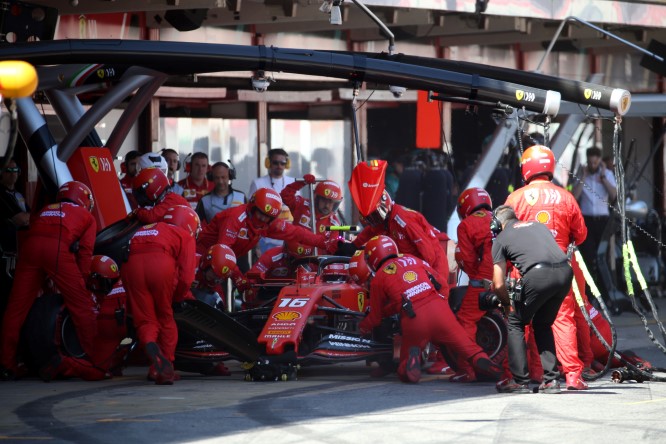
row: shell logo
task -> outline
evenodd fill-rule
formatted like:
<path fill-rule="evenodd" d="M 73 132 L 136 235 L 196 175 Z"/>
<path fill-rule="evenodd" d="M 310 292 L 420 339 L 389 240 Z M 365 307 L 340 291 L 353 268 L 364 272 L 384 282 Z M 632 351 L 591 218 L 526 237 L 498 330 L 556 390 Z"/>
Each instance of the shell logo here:
<path fill-rule="evenodd" d="M 297 312 L 293 311 L 282 311 L 284 312 L 280 312 L 273 314 L 272 318 L 277 321 L 293 321 L 300 318 L 301 314 Z"/>
<path fill-rule="evenodd" d="M 412 271 L 408 271 L 403 274 L 403 280 L 409 283 L 411 283 L 417 280 L 417 276 L 418 277 L 416 273 Z"/>
<path fill-rule="evenodd" d="M 542 224 L 546 224 L 550 222 L 551 218 L 550 214 L 546 211 L 540 211 L 536 214 L 535 219 Z"/>

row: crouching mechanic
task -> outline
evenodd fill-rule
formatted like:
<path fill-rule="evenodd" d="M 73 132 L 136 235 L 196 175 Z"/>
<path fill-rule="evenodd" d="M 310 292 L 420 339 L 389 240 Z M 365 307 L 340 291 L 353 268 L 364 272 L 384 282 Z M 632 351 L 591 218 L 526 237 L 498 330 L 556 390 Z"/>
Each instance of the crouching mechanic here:
<path fill-rule="evenodd" d="M 551 327 L 556 317 L 561 304 L 571 287 L 573 272 L 568 260 L 556 242 L 547 226 L 535 221 L 523 222 L 518 220 L 512 207 L 504 205 L 496 208 L 491 228 L 496 235 L 492 249 L 494 267 L 493 274 L 493 287 L 506 311 L 513 306 L 508 316 L 508 360 L 513 379 L 506 379 L 496 384 L 497 391 L 501 393 L 530 393 L 528 386 L 530 379 L 528 368 L 525 338 L 525 327 L 531 322 L 534 336 L 540 356 L 543 369 L 543 381 L 538 389 L 544 393 L 559 393 L 560 389 L 555 351 L 555 342 Z M 520 272 L 523 287 L 514 291 L 511 299 L 505 282 L 507 261 L 511 262 Z"/>
<path fill-rule="evenodd" d="M 192 286 L 192 290 L 203 290 L 204 298 L 208 299 L 203 301 L 223 311 L 224 306 L 220 304 L 221 300 L 220 296 L 225 294 L 223 286 L 228 278 L 235 274 L 242 279 L 242 275 L 238 269 L 236 262 L 236 258 L 231 248 L 223 244 L 214 244 L 205 254 L 201 256 L 194 280 Z M 218 362 L 211 365 L 199 366 L 198 371 L 206 375 L 213 376 L 230 376 L 231 373 L 224 363 Z M 197 294 L 198 299 L 203 300 L 201 295 Z M 214 305 L 213 301 L 217 301 L 217 305 Z"/>
<path fill-rule="evenodd" d="M 120 276 L 120 271 L 115 261 L 107 256 L 95 255 L 92 259 L 90 273 L 86 280 L 86 286 L 95 295 L 99 307 L 97 317 L 98 327 L 91 355 L 84 359 L 62 354 L 58 350 L 46 366 L 39 371 L 43 380 L 48 381 L 57 378 L 69 378 L 76 377 L 89 381 L 95 381 L 116 376 L 122 376 L 122 364 L 129 349 L 121 346 L 121 341 L 127 337 L 126 314 L 126 297 Z"/>
<path fill-rule="evenodd" d="M 139 341 L 152 363 L 147 378 L 160 385 L 171 384 L 177 379 L 173 366 L 178 338 L 177 326 L 173 316 L 172 302 L 180 302 L 191 297 L 190 288 L 195 276 L 195 240 L 200 228 L 199 218 L 190 206 L 177 206 L 168 209 L 162 221 L 142 227 L 131 238 L 129 248 L 129 257 L 121 272 Z"/>
<path fill-rule="evenodd" d="M 425 262 L 411 255 L 399 255 L 396 243 L 389 237 L 381 235 L 368 240 L 365 249 L 365 256 L 368 266 L 375 274 L 370 287 L 370 313 L 360 324 L 361 334 L 369 334 L 373 328 L 379 325 L 382 318 L 400 314 L 401 329 L 403 338 L 400 353 L 400 361 L 397 372 L 401 381 L 416 383 L 421 379 L 421 351 L 428 342 L 445 347 L 469 362 L 477 372 L 498 380 L 502 370 L 492 362 L 478 344 L 470 340 L 456 319 L 445 297 L 439 291 L 439 274 Z"/>

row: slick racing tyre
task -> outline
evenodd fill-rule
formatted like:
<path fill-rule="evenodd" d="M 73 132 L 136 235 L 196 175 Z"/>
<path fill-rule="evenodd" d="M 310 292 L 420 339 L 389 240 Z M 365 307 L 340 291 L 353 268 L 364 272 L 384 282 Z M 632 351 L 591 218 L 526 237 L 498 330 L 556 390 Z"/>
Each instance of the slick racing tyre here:
<path fill-rule="evenodd" d="M 24 324 L 21 337 L 22 351 L 24 358 L 30 367 L 37 369 L 48 363 L 52 356 L 58 352 L 66 356 L 83 357 L 84 353 L 81 347 L 71 318 L 63 303 L 63 297 L 59 294 L 46 294 L 36 299 Z"/>
<path fill-rule="evenodd" d="M 502 315 L 496 310 L 487 312 L 478 322 L 477 327 L 476 342 L 486 353 L 495 364 L 501 365 L 507 353 L 507 334 L 508 334 L 506 322 Z"/>
<path fill-rule="evenodd" d="M 136 219 L 130 219 L 124 218 L 108 226 L 98 233 L 94 247 L 94 254 L 99 255 L 105 255 L 111 257 L 120 268 L 127 258 L 129 242 L 134 233 L 142 226 L 142 223 Z"/>

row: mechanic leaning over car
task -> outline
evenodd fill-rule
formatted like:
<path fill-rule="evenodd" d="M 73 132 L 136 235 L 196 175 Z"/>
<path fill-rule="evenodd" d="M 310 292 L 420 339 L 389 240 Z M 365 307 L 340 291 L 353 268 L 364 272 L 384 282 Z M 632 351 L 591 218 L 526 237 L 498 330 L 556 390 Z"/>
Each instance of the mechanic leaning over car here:
<path fill-rule="evenodd" d="M 523 152 L 521 163 L 521 172 L 526 185 L 510 194 L 505 204 L 511 206 L 520 220 L 541 222 L 547 226 L 562 251 L 566 253 L 570 244 L 580 245 L 587 237 L 587 229 L 579 205 L 571 193 L 551 182 L 555 169 L 555 159 L 551 149 L 541 145 L 534 145 Z M 553 324 L 553 331 L 558 359 L 566 376 L 566 385 L 568 389 L 584 390 L 588 387 L 582 378 L 585 360 L 590 365 L 592 358 L 589 342 L 589 327 L 577 306 L 571 286 L 569 291 L 559 309 L 558 314 Z M 575 261 L 572 265 L 582 295 L 585 295 L 584 278 Z M 584 361 L 579 356 L 579 347 L 582 353 Z M 582 329 L 581 334 L 577 334 L 578 329 Z M 585 342 L 578 345 L 580 339 Z"/>
<path fill-rule="evenodd" d="M 280 213 L 282 205 L 282 199 L 274 190 L 266 188 L 260 188 L 252 196 L 249 203 L 228 209 L 218 213 L 204 229 L 197 243 L 197 252 L 203 254 L 213 243 L 220 243 L 230 246 L 237 257 L 245 255 L 256 246 L 261 236 L 288 241 L 299 241 L 304 244 L 318 247 L 324 251 L 335 250 L 337 246 L 337 238 L 331 238 L 328 234 L 315 234 L 305 228 L 293 225 L 286 221 L 277 218 Z"/>
<path fill-rule="evenodd" d="M 133 184 L 133 195 L 138 205 L 129 215 L 130 218 L 134 217 L 144 224 L 155 223 L 161 221 L 169 208 L 180 205 L 188 206 L 189 202 L 183 197 L 173 192 L 166 174 L 158 168 L 152 167 L 142 169 L 134 179 Z"/>
<path fill-rule="evenodd" d="M 199 218 L 190 206 L 176 206 L 168 209 L 161 222 L 147 225 L 138 230 L 130 240 L 128 259 L 120 271 L 127 292 L 134 323 L 139 341 L 152 363 L 147 378 L 160 385 L 171 384 L 177 379 L 173 366 L 178 338 L 177 326 L 173 316 L 172 303 L 194 298 L 189 291 L 195 276 L 195 240 L 200 230 Z"/>
<path fill-rule="evenodd" d="M 359 326 L 362 334 L 370 334 L 373 328 L 379 325 L 382 318 L 401 313 L 400 320 L 402 335 L 402 343 L 400 353 L 400 362 L 397 372 L 401 381 L 416 383 L 421 379 L 421 351 L 428 342 L 445 347 L 471 364 L 477 373 L 483 374 L 498 380 L 502 370 L 491 361 L 481 347 L 469 338 L 456 319 L 450 307 L 445 295 L 441 294 L 440 274 L 421 259 L 408 254 L 399 255 L 397 244 L 388 236 L 380 235 L 369 240 L 365 247 L 365 255 L 368 266 L 375 274 L 370 287 L 370 312 L 361 322 Z"/>
<path fill-rule="evenodd" d="M 258 280 L 294 278 L 296 270 L 292 265 L 295 259 L 314 255 L 314 248 L 294 240 L 285 241 L 282 246 L 273 247 L 265 251 L 253 265 L 246 275 L 246 282 L 239 286 L 244 290 L 243 297 L 243 309 L 253 308 L 260 306 L 263 301 L 260 295 L 254 287 Z"/>
<path fill-rule="evenodd" d="M 560 389 L 555 351 L 554 331 L 551 327 L 566 295 L 570 291 L 573 272 L 566 255 L 554 240 L 547 226 L 536 221 L 519 221 L 511 206 L 505 205 L 496 208 L 491 229 L 496 236 L 492 249 L 494 267 L 493 274 L 493 284 L 494 290 L 508 313 L 508 360 L 513 379 L 504 379 L 495 386 L 500 393 L 531 393 L 528 384 L 530 380 L 525 340 L 525 326 L 531 322 L 544 373 L 539 391 L 546 393 L 559 393 Z M 507 261 L 511 262 L 518 270 L 522 276 L 510 294 L 505 282 Z M 569 377 L 566 385 L 569 389 Z"/>
<path fill-rule="evenodd" d="M 45 206 L 32 221 L 28 236 L 20 251 L 14 282 L 2 324 L 1 353 L 3 372 L 2 379 L 13 379 L 20 376 L 22 372 L 18 366 L 17 353 L 21 328 L 35 300 L 49 277 L 63 296 L 64 304 L 70 312 L 81 345 L 86 355 L 91 356 L 97 331 L 96 304 L 91 292 L 86 288 L 85 281 L 90 269 L 97 224 L 91 212 L 94 205 L 94 200 L 90 189 L 82 182 L 72 181 L 62 185 L 57 194 L 56 203 Z"/>

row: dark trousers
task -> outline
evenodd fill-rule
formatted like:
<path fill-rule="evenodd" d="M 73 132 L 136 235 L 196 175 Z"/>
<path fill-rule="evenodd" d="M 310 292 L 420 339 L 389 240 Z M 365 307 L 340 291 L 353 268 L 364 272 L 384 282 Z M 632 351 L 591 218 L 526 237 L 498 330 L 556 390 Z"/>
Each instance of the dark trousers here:
<path fill-rule="evenodd" d="M 527 384 L 530 380 L 527 362 L 527 352 L 525 340 L 525 326 L 531 322 L 534 335 L 544 372 L 544 382 L 547 383 L 558 378 L 557 364 L 554 339 L 551 327 L 557 315 L 560 305 L 571 287 L 573 272 L 570 266 L 565 266 L 558 268 L 546 268 L 530 270 L 523 278 L 523 290 L 521 302 L 513 301 L 514 310 L 508 315 L 508 354 L 509 368 L 517 384 Z"/>
<path fill-rule="evenodd" d="M 598 276 L 598 267 L 597 262 L 599 246 L 601 242 L 610 218 L 607 216 L 584 216 L 585 223 L 588 230 L 586 240 L 578 247 L 586 264 L 593 276 Z"/>

